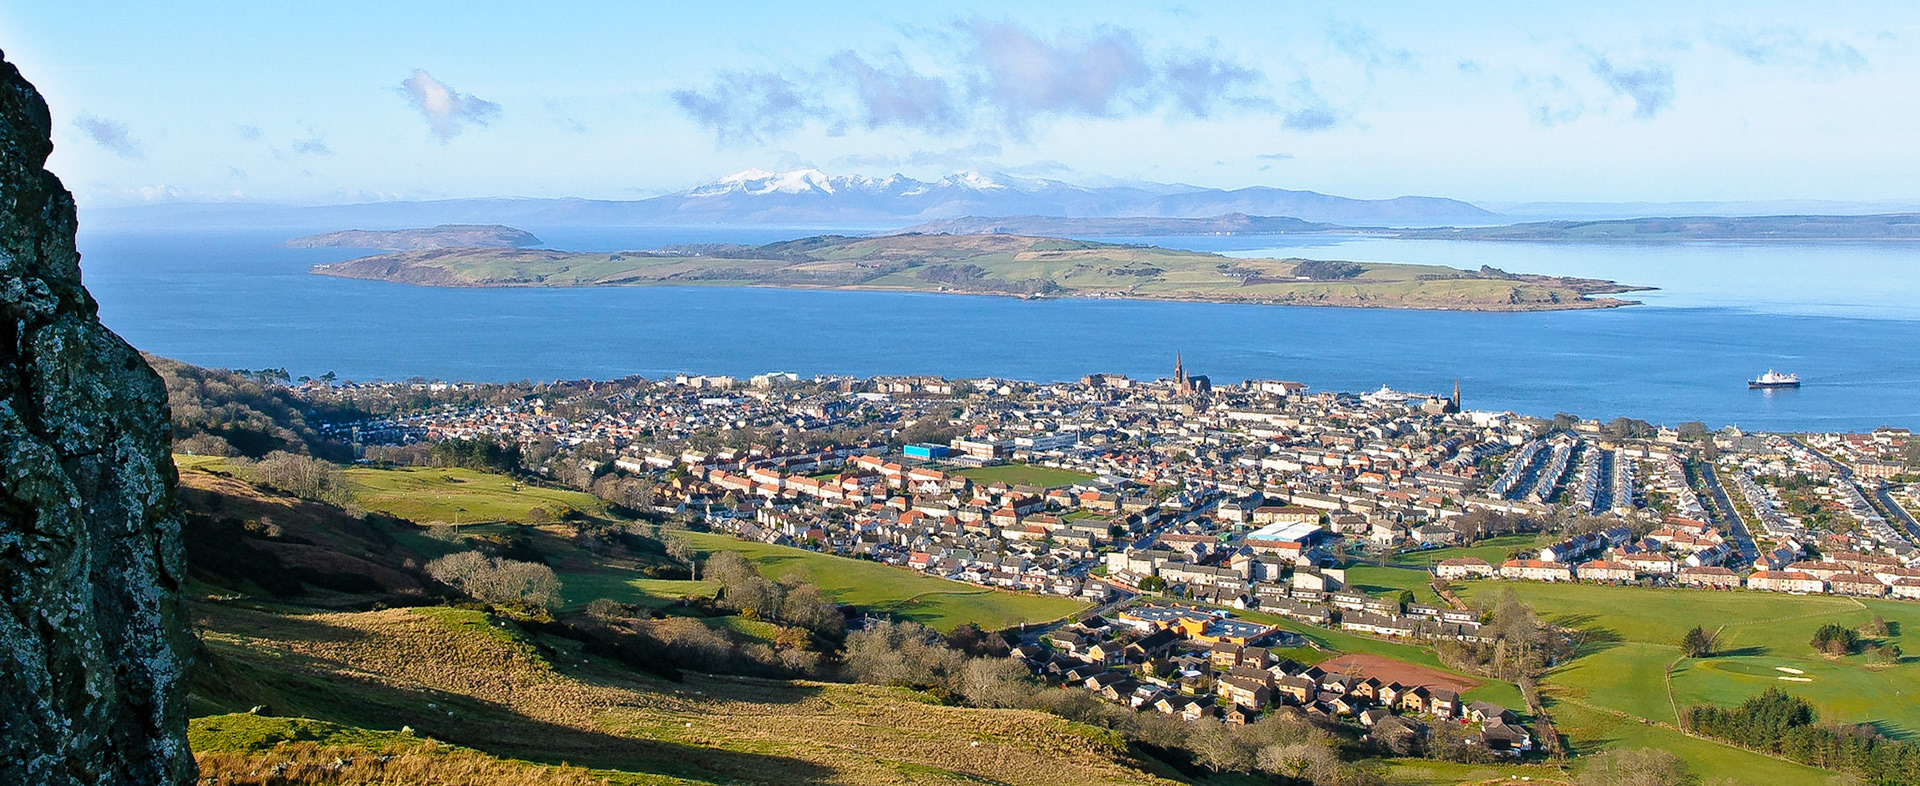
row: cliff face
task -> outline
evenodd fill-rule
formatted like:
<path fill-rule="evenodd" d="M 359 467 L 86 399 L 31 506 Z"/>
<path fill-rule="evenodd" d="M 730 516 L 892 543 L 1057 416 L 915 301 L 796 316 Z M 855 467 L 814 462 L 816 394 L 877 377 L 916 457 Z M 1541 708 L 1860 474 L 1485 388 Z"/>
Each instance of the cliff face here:
<path fill-rule="evenodd" d="M 0 605 L 0 784 L 181 784 L 193 781 L 194 767 L 185 739 L 185 631 L 176 593 L 184 575 L 164 387 L 134 349 L 99 324 L 95 304 L 82 285 L 74 241 L 75 211 L 71 195 L 43 166 L 52 148 L 47 104 L 12 64 L 0 60 Z"/>

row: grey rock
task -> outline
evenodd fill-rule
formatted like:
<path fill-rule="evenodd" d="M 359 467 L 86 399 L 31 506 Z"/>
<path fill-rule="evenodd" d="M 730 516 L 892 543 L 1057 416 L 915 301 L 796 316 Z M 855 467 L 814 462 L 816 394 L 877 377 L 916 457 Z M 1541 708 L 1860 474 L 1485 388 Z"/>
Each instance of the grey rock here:
<path fill-rule="evenodd" d="M 98 323 L 95 303 L 81 283 L 73 197 L 43 165 L 52 149 L 46 101 L 13 65 L 0 60 L 0 588 L 4 588 L 0 636 L 0 784 L 187 784 L 196 774 L 186 737 L 185 655 L 191 648 L 177 594 L 184 575 L 166 394 L 160 379 L 133 348 Z"/>

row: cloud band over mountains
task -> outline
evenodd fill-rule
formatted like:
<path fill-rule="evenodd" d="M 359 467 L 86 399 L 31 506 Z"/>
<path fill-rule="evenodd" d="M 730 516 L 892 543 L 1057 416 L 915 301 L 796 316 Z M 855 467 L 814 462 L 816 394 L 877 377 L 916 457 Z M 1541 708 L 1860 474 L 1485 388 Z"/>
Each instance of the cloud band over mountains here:
<path fill-rule="evenodd" d="M 731 71 L 719 73 L 706 85 L 671 91 L 672 101 L 692 120 L 713 132 L 722 144 L 771 141 L 816 121 L 837 132 L 855 124 L 871 129 L 896 128 L 939 135 L 965 131 L 995 131 L 1021 139 L 1038 123 L 1053 118 L 1120 118 L 1154 114 L 1205 119 L 1225 109 L 1310 118 L 1307 122 L 1285 122 L 1286 127 L 1313 131 L 1332 126 L 1336 118 L 1319 95 L 1294 89 L 1274 91 L 1265 72 L 1211 53 L 1152 51 L 1134 31 L 1114 26 L 1044 35 L 1012 23 L 974 20 L 957 23 L 943 32 L 957 42 L 957 58 L 931 66 L 914 64 L 899 54 L 880 58 L 843 50 L 814 67 L 788 71 Z"/>

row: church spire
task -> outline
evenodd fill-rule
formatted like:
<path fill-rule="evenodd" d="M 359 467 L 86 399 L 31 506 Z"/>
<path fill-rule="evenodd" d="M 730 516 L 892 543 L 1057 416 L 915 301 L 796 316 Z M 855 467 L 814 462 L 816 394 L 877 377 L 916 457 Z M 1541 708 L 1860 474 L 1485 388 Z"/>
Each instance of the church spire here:
<path fill-rule="evenodd" d="M 1176 363 L 1174 371 L 1174 380 L 1178 389 L 1184 392 L 1187 387 L 1187 377 L 1184 370 L 1182 359 L 1180 353 L 1176 352 Z"/>

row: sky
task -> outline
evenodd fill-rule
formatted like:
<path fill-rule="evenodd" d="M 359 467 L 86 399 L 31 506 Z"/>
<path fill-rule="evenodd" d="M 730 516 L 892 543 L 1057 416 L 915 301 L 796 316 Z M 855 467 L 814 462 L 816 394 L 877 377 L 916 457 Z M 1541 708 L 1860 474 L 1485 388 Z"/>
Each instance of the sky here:
<path fill-rule="evenodd" d="M 1081 182 L 1145 181 L 1229 188 L 1264 185 L 1375 199 L 1415 193 L 1479 201 L 1906 200 L 1920 198 L 1920 4 L 1739 2 L 1478 3 L 1212 2 L 1187 4 L 837 2 L 299 3 L 263 1 L 167 4 L 0 0 L 0 51 L 46 94 L 55 120 L 53 169 L 87 206 L 167 201 L 256 201 L 303 204 L 490 196 L 638 198 L 684 189 L 740 170 L 817 168 L 832 174 L 939 176 L 969 170 Z"/>

